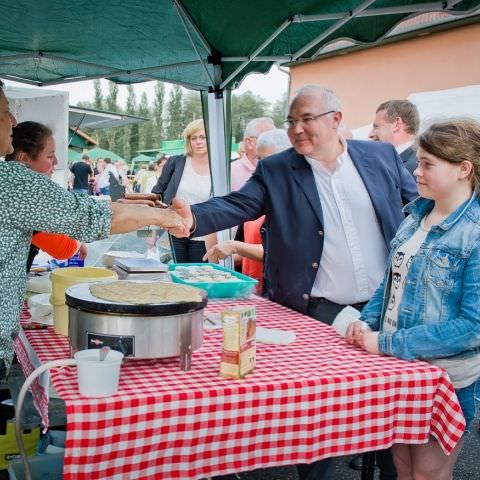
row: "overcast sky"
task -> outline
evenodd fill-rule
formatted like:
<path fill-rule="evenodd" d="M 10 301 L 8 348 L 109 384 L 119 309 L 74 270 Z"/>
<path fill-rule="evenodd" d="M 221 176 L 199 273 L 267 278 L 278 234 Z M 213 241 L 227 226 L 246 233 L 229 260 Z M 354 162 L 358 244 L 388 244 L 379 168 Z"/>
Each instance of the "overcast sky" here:
<path fill-rule="evenodd" d="M 269 73 L 265 75 L 257 74 L 252 74 L 247 77 L 236 91 L 236 93 L 243 93 L 249 89 L 254 93 L 261 96 L 270 102 L 273 102 L 282 96 L 288 89 L 288 82 L 289 76 L 284 71 L 280 71 L 277 67 L 273 67 Z M 93 85 L 93 81 L 84 81 L 69 84 L 48 86 L 48 90 L 59 90 L 68 91 L 70 94 L 69 104 L 75 105 L 80 101 L 93 101 L 94 92 Z M 154 95 L 154 88 L 155 82 L 147 82 L 134 85 L 138 102 L 144 90 L 149 98 L 149 103 L 152 104 Z M 127 88 L 123 85 L 119 85 L 119 103 L 124 107 L 127 95 Z M 15 82 L 5 81 L 6 85 L 29 88 L 42 88 Z M 102 80 L 102 88 L 105 95 L 108 90 L 107 81 Z"/>

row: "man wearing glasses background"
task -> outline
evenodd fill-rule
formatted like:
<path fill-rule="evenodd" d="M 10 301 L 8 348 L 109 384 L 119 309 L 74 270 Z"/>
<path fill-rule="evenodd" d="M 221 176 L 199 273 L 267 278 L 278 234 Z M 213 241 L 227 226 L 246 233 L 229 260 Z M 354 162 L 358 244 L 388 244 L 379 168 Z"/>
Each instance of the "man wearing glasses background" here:
<path fill-rule="evenodd" d="M 243 142 L 245 153 L 231 164 L 231 190 L 234 191 L 239 190 L 246 182 L 254 172 L 258 161 L 256 145 L 257 143 L 257 138 L 264 132 L 274 129 L 275 127 L 273 120 L 268 117 L 259 117 L 249 121 L 244 131 Z"/>

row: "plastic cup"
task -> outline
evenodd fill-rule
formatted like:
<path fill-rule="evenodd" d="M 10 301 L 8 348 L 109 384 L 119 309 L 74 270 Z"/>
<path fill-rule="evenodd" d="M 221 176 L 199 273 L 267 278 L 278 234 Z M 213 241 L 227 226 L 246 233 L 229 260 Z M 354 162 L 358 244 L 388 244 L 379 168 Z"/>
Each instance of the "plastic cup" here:
<path fill-rule="evenodd" d="M 104 360 L 100 362 L 100 354 L 99 349 L 89 349 L 76 352 L 74 356 L 77 363 L 77 371 L 79 391 L 84 397 L 108 397 L 117 393 L 120 373 L 120 369 L 123 357 L 123 353 L 111 349 Z"/>

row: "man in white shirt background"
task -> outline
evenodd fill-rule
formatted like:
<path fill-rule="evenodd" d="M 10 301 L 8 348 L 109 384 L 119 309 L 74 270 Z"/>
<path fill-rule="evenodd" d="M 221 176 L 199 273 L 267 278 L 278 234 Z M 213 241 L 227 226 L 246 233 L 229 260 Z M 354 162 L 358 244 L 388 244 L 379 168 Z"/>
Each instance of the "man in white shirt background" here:
<path fill-rule="evenodd" d="M 383 103 L 377 108 L 375 118 L 370 132 L 368 136 L 372 140 L 385 142 L 393 144 L 408 171 L 412 174 L 417 165 L 416 152 L 413 146 L 419 127 L 420 121 L 417 107 L 411 102 L 407 100 L 390 100 Z"/>
<path fill-rule="evenodd" d="M 243 146 L 245 153 L 231 164 L 231 190 L 234 191 L 239 190 L 246 182 L 254 172 L 258 161 L 256 144 L 258 136 L 263 132 L 274 129 L 275 126 L 272 119 L 268 117 L 254 118 L 246 126 L 243 139 Z"/>

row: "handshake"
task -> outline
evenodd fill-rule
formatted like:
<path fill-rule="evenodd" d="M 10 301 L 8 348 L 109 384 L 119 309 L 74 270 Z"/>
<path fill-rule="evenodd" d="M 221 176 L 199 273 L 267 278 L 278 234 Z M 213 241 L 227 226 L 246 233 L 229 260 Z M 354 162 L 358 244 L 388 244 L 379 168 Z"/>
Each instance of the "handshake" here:
<path fill-rule="evenodd" d="M 158 217 L 155 223 L 166 230 L 173 235 L 179 238 L 188 237 L 195 231 L 194 218 L 189 204 L 183 200 L 176 198 L 174 198 L 171 205 L 158 210 Z"/>

